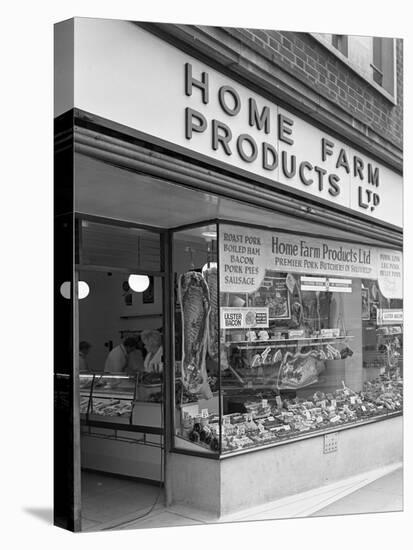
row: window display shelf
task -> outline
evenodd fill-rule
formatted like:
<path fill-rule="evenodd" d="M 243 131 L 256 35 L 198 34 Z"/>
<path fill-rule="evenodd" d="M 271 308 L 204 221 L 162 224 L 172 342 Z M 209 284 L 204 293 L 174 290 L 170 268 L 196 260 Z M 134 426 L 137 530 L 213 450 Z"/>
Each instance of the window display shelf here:
<path fill-rule="evenodd" d="M 247 341 L 229 342 L 227 345 L 241 349 L 251 349 L 265 347 L 277 348 L 278 347 L 295 347 L 302 342 L 306 342 L 305 346 L 322 345 L 332 342 L 345 342 L 355 337 L 351 336 L 343 336 L 341 337 L 307 337 L 291 339 L 268 340 L 264 341 Z"/>
<path fill-rule="evenodd" d="M 252 394 L 239 402 L 245 403 L 243 412 L 230 412 L 224 415 L 220 424 L 215 414 L 205 418 L 187 418 L 186 431 L 188 438 L 199 445 L 217 435 L 221 429 L 222 441 L 222 450 L 224 454 L 242 450 L 261 448 L 281 442 L 314 434 L 320 434 L 387 418 L 401 414 L 403 405 L 403 382 L 399 376 L 382 376 L 373 381 L 365 383 L 362 391 L 356 392 L 342 384 L 342 388 L 338 388 L 332 393 L 317 392 L 304 398 L 279 397 L 271 398 L 267 393 L 267 398 L 260 400 Z"/>
<path fill-rule="evenodd" d="M 93 392 L 93 398 L 108 399 L 128 400 L 132 400 L 134 395 L 134 390 L 130 391 L 126 391 L 118 390 L 115 388 L 104 388 L 101 390 Z"/>

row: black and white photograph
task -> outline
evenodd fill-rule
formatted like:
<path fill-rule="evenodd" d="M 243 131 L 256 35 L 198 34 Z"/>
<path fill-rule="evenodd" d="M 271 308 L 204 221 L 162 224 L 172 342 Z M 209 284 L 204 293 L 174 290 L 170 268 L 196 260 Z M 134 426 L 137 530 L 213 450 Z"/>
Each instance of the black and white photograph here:
<path fill-rule="evenodd" d="M 217 545 L 226 528 L 225 544 L 252 524 L 257 545 L 287 544 L 286 533 L 320 527 L 320 546 L 332 540 L 321 527 L 335 521 L 335 532 L 352 533 L 346 522 L 364 520 L 367 541 L 367 521 L 402 521 L 409 507 L 406 498 L 404 335 L 405 220 L 404 95 L 406 34 L 358 19 L 355 26 L 337 23 L 337 13 L 317 24 L 294 19 L 293 6 L 288 26 L 272 13 L 260 22 L 196 15 L 147 17 L 137 10 L 109 16 L 104 10 L 70 11 L 48 20 L 51 50 L 49 124 L 53 137 L 49 195 L 50 321 L 50 368 L 50 508 L 25 507 L 27 517 L 43 517 L 43 527 L 77 539 L 131 536 L 138 545 L 163 532 L 195 546 L 200 539 Z M 22 317 L 12 325 L 23 341 L 33 322 Z M 16 293 L 28 296 L 29 289 L 16 284 Z M 33 391 L 31 409 L 42 399 Z M 356 530 L 349 545 L 358 548 Z"/>
<path fill-rule="evenodd" d="M 402 168 L 402 81 L 403 41 L 396 38 L 224 27 L 194 26 L 76 17 L 55 25 L 55 243 L 61 243 L 55 257 L 55 277 L 75 290 L 56 296 L 55 311 L 59 324 L 72 322 L 72 336 L 55 332 L 56 343 L 66 340 L 66 360 L 56 365 L 55 396 L 55 523 L 74 530 L 138 529 L 168 526 L 402 510 L 403 313 Z M 369 306 L 366 287 L 377 287 L 378 309 L 387 312 L 381 325 L 366 323 Z M 134 305 L 127 313 L 118 304 L 126 276 Z M 78 433 L 72 464 L 62 455 L 72 431 Z M 88 368 L 83 370 L 76 347 L 89 342 Z M 76 468 L 73 479 L 61 478 L 60 469 Z M 73 79 L 74 104 L 70 105 L 69 80 Z M 75 266 L 67 252 L 69 244 L 75 248 Z M 73 417 L 67 418 L 67 399 L 74 408 Z M 265 299 L 251 306 L 258 291 Z M 75 508 L 66 508 L 73 494 Z M 366 361 L 373 351 L 377 361 Z"/>

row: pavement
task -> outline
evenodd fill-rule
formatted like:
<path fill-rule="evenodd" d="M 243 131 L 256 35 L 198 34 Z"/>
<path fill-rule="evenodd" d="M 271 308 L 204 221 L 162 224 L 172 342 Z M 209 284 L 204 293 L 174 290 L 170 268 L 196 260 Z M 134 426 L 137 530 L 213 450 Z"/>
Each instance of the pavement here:
<path fill-rule="evenodd" d="M 312 516 L 323 516 L 370 513 L 401 511 L 403 510 L 403 470 L 400 468 L 376 480 L 323 508 L 312 514 Z"/>
<path fill-rule="evenodd" d="M 84 474 L 83 485 L 84 495 L 82 522 L 82 530 L 87 531 L 151 528 L 200 525 L 206 524 L 291 518 L 403 511 L 403 471 L 400 465 L 396 465 L 341 481 L 319 488 L 225 516 L 218 519 L 200 511 L 180 505 L 165 507 L 163 488 L 93 473 Z"/>

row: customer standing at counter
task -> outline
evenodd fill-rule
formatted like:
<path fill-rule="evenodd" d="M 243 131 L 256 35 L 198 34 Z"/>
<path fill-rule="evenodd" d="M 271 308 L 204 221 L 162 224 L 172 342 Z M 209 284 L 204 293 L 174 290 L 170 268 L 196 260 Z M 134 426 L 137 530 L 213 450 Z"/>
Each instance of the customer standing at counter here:
<path fill-rule="evenodd" d="M 148 330 L 141 333 L 141 338 L 144 345 L 147 351 L 144 362 L 144 370 L 147 372 L 161 372 L 163 367 L 162 358 L 163 352 L 162 341 L 162 337 L 160 333 L 156 330 Z"/>
<path fill-rule="evenodd" d="M 79 371 L 82 372 L 90 372 L 90 369 L 88 365 L 87 356 L 90 350 L 91 346 L 90 342 L 85 341 L 81 341 L 79 344 Z"/>
<path fill-rule="evenodd" d="M 129 358 L 130 354 L 136 350 L 137 346 L 137 342 L 136 338 L 132 337 L 126 337 L 122 343 L 112 349 L 109 353 L 105 362 L 104 371 L 110 373 L 118 373 L 125 372 L 128 366 Z"/>

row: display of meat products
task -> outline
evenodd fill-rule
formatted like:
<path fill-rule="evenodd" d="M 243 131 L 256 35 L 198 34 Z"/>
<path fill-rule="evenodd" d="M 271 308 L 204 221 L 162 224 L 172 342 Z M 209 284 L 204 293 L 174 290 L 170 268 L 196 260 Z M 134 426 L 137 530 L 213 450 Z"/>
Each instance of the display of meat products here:
<path fill-rule="evenodd" d="M 180 276 L 178 288 L 178 296 L 181 307 L 182 331 L 182 381 L 186 390 L 192 394 L 202 393 L 211 394 L 208 384 L 205 360 L 208 334 L 208 320 L 210 312 L 210 297 L 208 287 L 202 274 L 194 271 L 190 271 Z"/>
<path fill-rule="evenodd" d="M 341 357 L 341 355 L 339 351 L 335 348 L 329 344 L 326 345 L 327 352 L 329 352 L 332 356 L 333 359 L 340 359 Z"/>
<path fill-rule="evenodd" d="M 207 351 L 212 360 L 218 361 L 219 338 L 218 329 L 218 292 L 217 267 L 210 267 L 203 270 L 203 275 L 206 281 L 209 290 L 210 302 L 209 328 L 208 333 L 208 342 Z"/>
<path fill-rule="evenodd" d="M 280 349 L 277 349 L 273 357 L 272 362 L 275 363 L 282 361 L 283 357 L 282 353 Z"/>

